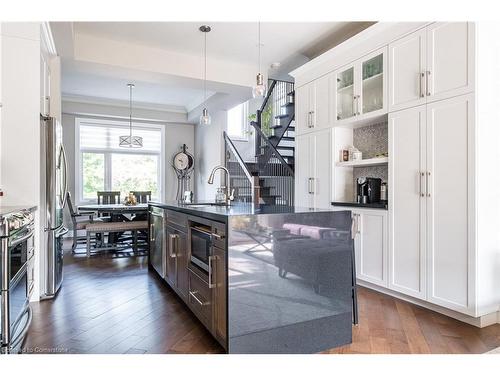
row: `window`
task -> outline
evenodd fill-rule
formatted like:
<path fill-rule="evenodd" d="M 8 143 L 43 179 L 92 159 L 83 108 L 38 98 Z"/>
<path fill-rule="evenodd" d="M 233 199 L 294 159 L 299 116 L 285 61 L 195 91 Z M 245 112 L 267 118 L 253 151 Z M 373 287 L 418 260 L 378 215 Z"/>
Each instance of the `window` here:
<path fill-rule="evenodd" d="M 77 118 L 76 123 L 76 142 L 77 148 L 75 165 L 79 165 L 76 177 L 77 196 L 80 202 L 97 202 L 97 191 L 120 191 L 122 200 L 131 190 L 152 191 L 152 198 L 158 199 L 162 198 L 163 184 L 162 164 L 163 156 L 163 129 L 161 125 L 138 123 L 133 123 L 133 133 L 143 137 L 143 147 L 130 149 L 119 147 L 118 142 L 119 136 L 128 133 L 128 123 L 119 121 L 113 121 L 97 119 Z"/>
<path fill-rule="evenodd" d="M 227 132 L 229 136 L 233 139 L 246 140 L 248 139 L 248 102 L 245 102 L 234 107 L 227 111 Z"/>

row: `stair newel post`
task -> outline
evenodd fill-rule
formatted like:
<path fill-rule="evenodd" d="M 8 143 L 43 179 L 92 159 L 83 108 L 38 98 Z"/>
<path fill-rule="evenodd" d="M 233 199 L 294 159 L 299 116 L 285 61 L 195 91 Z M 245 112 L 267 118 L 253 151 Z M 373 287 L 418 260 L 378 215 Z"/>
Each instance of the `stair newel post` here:
<path fill-rule="evenodd" d="M 261 153 L 261 137 L 259 133 L 260 132 L 255 132 L 255 154 L 257 158 L 259 158 Z M 257 128 L 258 126 L 260 130 L 261 129 L 262 123 L 261 124 L 262 118 L 261 120 L 262 115 L 262 111 L 261 110 L 257 110 L 256 112 L 256 116 Z"/>

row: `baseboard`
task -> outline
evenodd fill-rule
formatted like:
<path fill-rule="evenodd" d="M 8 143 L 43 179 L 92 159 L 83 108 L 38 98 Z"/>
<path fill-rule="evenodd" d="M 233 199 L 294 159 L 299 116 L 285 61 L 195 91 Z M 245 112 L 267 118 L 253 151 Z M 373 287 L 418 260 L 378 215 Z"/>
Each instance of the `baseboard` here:
<path fill-rule="evenodd" d="M 461 313 L 424 301 L 418 299 L 389 289 L 360 280 L 357 281 L 358 286 L 359 285 L 376 291 L 414 304 L 428 309 L 442 314 L 466 323 L 481 328 L 500 323 L 500 311 L 491 313 L 480 317 L 474 317 Z"/>

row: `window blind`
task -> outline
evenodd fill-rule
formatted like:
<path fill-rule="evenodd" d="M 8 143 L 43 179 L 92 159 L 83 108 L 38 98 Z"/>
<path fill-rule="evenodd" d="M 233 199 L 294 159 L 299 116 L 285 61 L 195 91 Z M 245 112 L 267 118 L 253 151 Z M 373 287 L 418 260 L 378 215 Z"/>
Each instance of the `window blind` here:
<path fill-rule="evenodd" d="M 82 122 L 80 125 L 80 150 L 87 150 L 120 151 L 135 152 L 140 153 L 145 151 L 161 153 L 161 129 L 153 127 L 149 127 L 143 124 L 133 124 L 132 134 L 143 137 L 143 148 L 124 148 L 119 146 L 119 136 L 130 134 L 128 125 L 89 123 Z"/>

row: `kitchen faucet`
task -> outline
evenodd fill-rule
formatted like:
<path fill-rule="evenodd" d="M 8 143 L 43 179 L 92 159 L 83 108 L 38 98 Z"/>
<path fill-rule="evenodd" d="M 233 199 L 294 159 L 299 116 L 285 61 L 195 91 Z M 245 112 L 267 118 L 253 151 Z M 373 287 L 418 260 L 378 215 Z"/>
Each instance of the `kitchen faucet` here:
<path fill-rule="evenodd" d="M 208 180 L 208 184 L 213 184 L 214 180 L 215 172 L 218 170 L 222 170 L 226 172 L 227 176 L 227 186 L 226 197 L 225 201 L 226 205 L 230 205 L 232 203 L 230 202 L 234 200 L 234 189 L 231 190 L 230 183 L 230 174 L 227 168 L 224 167 L 219 165 L 214 168 L 211 173 Z"/>

